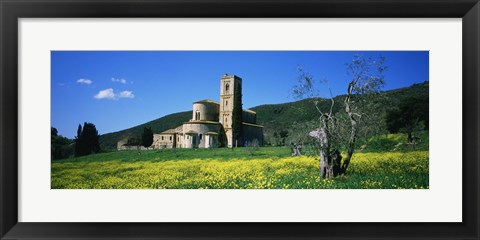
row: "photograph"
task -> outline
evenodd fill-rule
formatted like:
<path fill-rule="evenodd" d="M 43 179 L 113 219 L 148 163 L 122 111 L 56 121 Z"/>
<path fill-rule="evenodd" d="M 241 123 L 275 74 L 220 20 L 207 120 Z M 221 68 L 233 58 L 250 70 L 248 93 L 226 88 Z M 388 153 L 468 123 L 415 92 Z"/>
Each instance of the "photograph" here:
<path fill-rule="evenodd" d="M 50 52 L 51 68 L 50 96 L 51 100 L 51 189 L 429 189 L 429 51 L 284 51 L 126 51 L 78 51 L 56 50 Z"/>
<path fill-rule="evenodd" d="M 0 169 L 1 201 L 0 239 L 358 239 L 479 239 L 479 169 L 480 0 L 447 1 L 443 0 L 379 1 L 322 0 L 222 1 L 118 0 L 104 1 L 78 0 L 0 0 L 1 61 L 0 76 Z"/>

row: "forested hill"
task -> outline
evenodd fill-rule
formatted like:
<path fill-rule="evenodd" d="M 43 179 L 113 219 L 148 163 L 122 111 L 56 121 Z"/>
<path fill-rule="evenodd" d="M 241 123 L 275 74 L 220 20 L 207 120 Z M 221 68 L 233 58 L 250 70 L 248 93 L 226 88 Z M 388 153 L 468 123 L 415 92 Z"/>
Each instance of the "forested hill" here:
<path fill-rule="evenodd" d="M 141 138 L 142 132 L 143 134 L 144 127 L 151 127 L 153 133 L 157 133 L 162 132 L 169 129 L 177 127 L 183 123 L 189 121 L 192 116 L 192 111 L 186 111 L 168 115 L 146 123 L 127 129 L 116 132 L 101 135 L 100 140 L 101 150 L 112 150 L 116 149 L 118 141 L 123 139 L 132 137 Z"/>
<path fill-rule="evenodd" d="M 305 99 L 299 101 L 280 104 L 261 105 L 250 109 L 257 112 L 257 123 L 264 125 L 264 135 L 267 143 L 274 144 L 280 137 L 281 131 L 287 131 L 287 136 L 291 137 L 294 129 L 298 129 L 304 127 L 305 123 L 318 120 L 319 115 L 317 110 L 311 99 Z M 381 116 L 388 110 L 394 108 L 407 99 L 414 98 L 427 103 L 428 105 L 429 87 L 428 81 L 419 84 L 415 84 L 409 87 L 392 90 L 383 92 L 378 98 L 372 100 L 376 115 Z M 334 98 L 335 104 L 332 112 L 344 111 L 344 107 L 343 102 L 346 95 L 341 95 Z M 321 110 L 326 112 L 330 109 L 331 101 L 326 99 L 319 99 L 319 105 Z M 289 142 L 289 137 L 287 137 L 287 142 Z"/>
<path fill-rule="evenodd" d="M 264 126 L 265 141 L 269 144 L 275 144 L 283 130 L 283 135 L 291 135 L 292 129 L 305 123 L 318 119 L 318 113 L 310 99 L 307 99 L 298 101 L 280 104 L 259 105 L 250 109 L 257 112 L 257 123 Z M 111 150 L 116 149 L 116 142 L 124 138 L 131 137 L 140 137 L 144 127 L 151 127 L 154 133 L 158 133 L 178 126 L 187 121 L 191 118 L 191 111 L 186 111 L 168 115 L 157 119 L 131 128 L 116 132 L 105 134 L 100 137 L 101 147 L 104 150 Z M 428 103 L 429 85 L 428 81 L 420 84 L 415 84 L 409 87 L 387 91 L 381 94 L 381 99 L 372 100 L 375 104 L 375 112 L 379 115 L 384 114 L 387 110 L 395 107 L 407 99 L 414 98 Z M 343 111 L 343 102 L 344 96 L 338 96 L 334 98 L 336 103 L 333 112 Z M 325 110 L 330 108 L 330 101 L 324 101 L 320 100 L 320 106 Z"/>

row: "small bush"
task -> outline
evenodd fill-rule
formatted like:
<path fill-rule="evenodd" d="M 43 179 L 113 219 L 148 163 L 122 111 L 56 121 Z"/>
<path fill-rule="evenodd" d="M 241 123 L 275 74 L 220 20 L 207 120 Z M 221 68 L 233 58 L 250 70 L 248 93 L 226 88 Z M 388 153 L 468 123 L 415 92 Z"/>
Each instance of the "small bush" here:
<path fill-rule="evenodd" d="M 256 139 L 251 140 L 253 141 L 246 142 L 245 146 L 248 150 L 249 154 L 253 156 L 259 149 L 259 141 Z"/>

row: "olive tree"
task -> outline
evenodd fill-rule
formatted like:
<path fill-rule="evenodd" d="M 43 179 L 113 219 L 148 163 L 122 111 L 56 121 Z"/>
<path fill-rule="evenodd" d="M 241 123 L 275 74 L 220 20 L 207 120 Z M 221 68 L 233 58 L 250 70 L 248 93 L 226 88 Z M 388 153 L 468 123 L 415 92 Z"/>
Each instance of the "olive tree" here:
<path fill-rule="evenodd" d="M 355 145 L 359 132 L 367 132 L 366 128 L 374 127 L 376 125 L 370 121 L 377 120 L 378 113 L 372 112 L 373 107 L 372 96 L 379 94 L 384 84 L 384 72 L 387 68 L 385 65 L 385 58 L 381 56 L 377 59 L 360 55 L 355 55 L 352 61 L 346 64 L 346 68 L 349 78 L 346 88 L 346 94 L 335 98 L 330 90 L 330 97 L 326 98 L 321 98 L 319 90 L 328 82 L 324 80 L 316 81 L 312 75 L 300 68 L 299 69 L 298 85 L 294 86 L 293 91 L 294 96 L 299 99 L 310 98 L 318 113 L 318 127 L 313 131 L 308 133 L 315 141 L 315 146 L 318 150 L 320 165 L 320 178 L 332 178 L 340 174 L 345 174 L 352 158 L 355 149 Z M 336 104 L 340 104 L 342 110 L 334 111 Z M 346 154 L 344 159 L 339 152 L 343 150 Z"/>

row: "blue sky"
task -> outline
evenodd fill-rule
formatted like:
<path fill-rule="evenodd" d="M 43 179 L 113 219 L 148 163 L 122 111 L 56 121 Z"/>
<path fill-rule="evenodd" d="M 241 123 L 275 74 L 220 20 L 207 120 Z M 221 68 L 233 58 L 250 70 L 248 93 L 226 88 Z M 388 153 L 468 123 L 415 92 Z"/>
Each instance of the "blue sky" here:
<path fill-rule="evenodd" d="M 429 80 L 429 51 L 249 51 L 51 51 L 51 107 L 51 124 L 64 136 L 71 138 L 75 137 L 78 124 L 85 122 L 91 122 L 95 124 L 100 134 L 118 131 L 144 123 L 172 113 L 190 110 L 194 101 L 205 99 L 219 100 L 220 77 L 225 73 L 237 75 L 243 79 L 243 104 L 245 109 L 264 104 L 273 104 L 294 101 L 291 92 L 298 76 L 297 67 L 301 66 L 316 79 L 328 79 L 324 86 L 331 89 L 334 95 L 345 94 L 349 76 L 345 69 L 345 64 L 351 61 L 355 53 L 377 58 L 381 55 L 385 56 L 388 69 L 385 73 L 385 90 L 400 88 Z"/>

